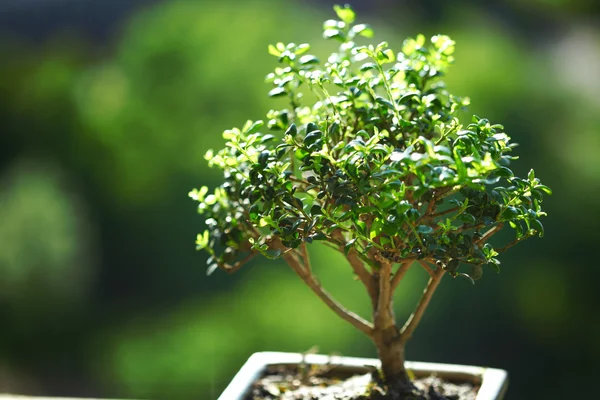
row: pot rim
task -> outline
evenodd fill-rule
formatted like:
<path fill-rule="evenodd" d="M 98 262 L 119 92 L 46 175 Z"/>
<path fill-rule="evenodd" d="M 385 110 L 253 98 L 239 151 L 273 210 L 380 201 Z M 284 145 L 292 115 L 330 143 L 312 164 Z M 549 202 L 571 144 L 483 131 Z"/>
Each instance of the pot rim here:
<path fill-rule="evenodd" d="M 319 365 L 335 365 L 360 372 L 369 367 L 379 368 L 381 362 L 377 359 L 315 354 L 309 354 L 278 352 L 257 352 L 252 355 L 235 376 L 218 400 L 242 400 L 249 388 L 263 372 L 268 365 L 291 365 L 304 363 Z M 434 373 L 445 379 L 466 381 L 481 385 L 477 393 L 476 400 L 499 400 L 503 398 L 508 386 L 508 373 L 502 369 L 463 365 L 410 361 L 406 361 L 405 366 L 418 377 L 430 375 Z"/>

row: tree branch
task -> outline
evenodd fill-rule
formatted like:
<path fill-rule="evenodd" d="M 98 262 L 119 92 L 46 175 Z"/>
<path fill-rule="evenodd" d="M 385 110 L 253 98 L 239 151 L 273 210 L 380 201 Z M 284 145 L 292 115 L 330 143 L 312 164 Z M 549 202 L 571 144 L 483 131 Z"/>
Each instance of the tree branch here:
<path fill-rule="evenodd" d="M 308 269 L 302 268 L 298 259 L 293 256 L 292 253 L 287 253 L 282 256 L 288 264 L 307 285 L 327 306 L 339 316 L 369 336 L 372 334 L 373 328 L 372 324 L 353 312 L 348 310 L 339 303 L 326 291 L 322 287 L 313 274 Z M 283 251 L 287 249 L 279 240 L 275 240 L 272 244 L 273 246 Z"/>
<path fill-rule="evenodd" d="M 392 294 L 390 281 L 391 271 L 391 262 L 385 260 L 381 260 L 381 266 L 379 270 L 379 287 L 377 305 L 374 315 L 377 320 L 374 323 L 376 327 L 383 328 L 387 328 L 383 322 L 391 320 L 392 322 L 394 320 L 388 317 L 391 312 L 391 294 Z"/>
<path fill-rule="evenodd" d="M 467 231 L 474 229 L 479 229 L 485 227 L 485 224 L 481 223 L 482 224 L 472 225 L 463 225 L 452 231 L 455 233 L 459 233 Z"/>
<path fill-rule="evenodd" d="M 410 338 L 421 320 L 434 292 L 437 288 L 445 271 L 441 268 L 434 272 L 433 276 L 430 278 L 421 298 L 415 309 L 401 330 L 401 340 L 405 342 Z"/>
<path fill-rule="evenodd" d="M 462 206 L 457 206 L 434 214 L 430 214 L 429 217 L 429 218 L 433 219 L 459 210 Z"/>
<path fill-rule="evenodd" d="M 425 261 L 421 260 L 418 261 L 421 265 L 426 271 L 429 275 L 431 277 L 433 277 L 434 273 L 434 271 L 429 267 Z"/>
<path fill-rule="evenodd" d="M 232 265 L 225 263 L 224 266 L 225 271 L 229 274 L 231 274 L 235 272 L 248 262 L 258 254 L 258 252 L 251 252 L 243 259 L 238 261 Z"/>
<path fill-rule="evenodd" d="M 304 184 L 305 186 L 309 186 L 311 184 L 305 180 L 304 180 L 293 175 L 290 175 L 288 179 L 289 179 L 294 182 Z"/>
<path fill-rule="evenodd" d="M 402 263 L 396 272 L 392 277 L 390 286 L 391 288 L 391 292 L 393 293 L 408 270 L 412 264 L 413 260 L 412 260 Z"/>
<path fill-rule="evenodd" d="M 366 288 L 368 294 L 371 299 L 372 303 L 375 304 L 377 297 L 377 291 L 375 285 L 375 281 L 373 277 L 365 267 L 363 263 L 359 257 L 356 249 L 352 248 L 346 256 L 346 258 L 350 264 L 354 272 Z"/>
<path fill-rule="evenodd" d="M 488 240 L 496 233 L 500 231 L 503 226 L 502 222 L 499 224 L 494 226 L 484 233 L 480 239 L 476 241 L 477 244 L 481 243 L 485 243 Z"/>
<path fill-rule="evenodd" d="M 524 237 L 520 238 L 517 238 L 512 241 L 505 246 L 501 248 L 495 248 L 494 250 L 499 253 L 503 252 L 507 250 L 515 245 L 524 239 Z"/>
<path fill-rule="evenodd" d="M 436 201 L 435 195 L 434 195 L 431 200 L 430 200 L 426 211 L 426 215 L 430 215 L 432 214 L 434 209 L 435 209 Z"/>
<path fill-rule="evenodd" d="M 345 256 L 352 268 L 354 273 L 356 274 L 365 287 L 373 305 L 375 305 L 377 300 L 377 290 L 375 286 L 375 281 L 372 274 L 366 269 L 364 264 L 361 260 L 358 252 L 355 248 L 351 248 L 349 252 Z M 345 244 L 345 241 L 340 231 L 336 230 L 332 236 L 336 239 Z M 344 255 L 344 245 L 340 245 L 338 249 Z"/>
<path fill-rule="evenodd" d="M 312 273 L 312 269 L 310 261 L 310 258 L 307 249 L 306 242 L 303 242 L 301 246 L 302 253 L 302 257 L 305 270 L 309 273 Z"/>

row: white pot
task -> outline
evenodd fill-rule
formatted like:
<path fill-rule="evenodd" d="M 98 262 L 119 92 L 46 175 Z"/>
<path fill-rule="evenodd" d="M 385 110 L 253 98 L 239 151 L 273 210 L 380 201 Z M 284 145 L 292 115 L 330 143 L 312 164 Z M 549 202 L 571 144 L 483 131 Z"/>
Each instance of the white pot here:
<path fill-rule="evenodd" d="M 336 366 L 336 369 L 348 373 L 365 374 L 371 371 L 373 367 L 379 367 L 381 362 L 377 359 L 345 357 L 322 355 L 275 352 L 260 352 L 252 355 L 235 376 L 218 400 L 243 400 L 255 381 L 262 376 L 268 366 L 277 365 L 296 365 L 304 362 L 308 364 Z M 508 385 L 508 376 L 506 371 L 500 369 L 472 366 L 419 362 L 408 362 L 404 365 L 418 378 L 428 376 L 434 373 L 441 379 L 468 382 L 480 386 L 476 400 L 502 400 Z"/>

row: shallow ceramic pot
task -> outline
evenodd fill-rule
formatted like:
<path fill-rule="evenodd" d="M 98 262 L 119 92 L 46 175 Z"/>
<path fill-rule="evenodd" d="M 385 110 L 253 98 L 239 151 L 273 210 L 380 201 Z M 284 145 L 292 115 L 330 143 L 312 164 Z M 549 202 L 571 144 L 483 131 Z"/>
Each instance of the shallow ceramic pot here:
<path fill-rule="evenodd" d="M 346 357 L 293 353 L 271 352 L 260 352 L 252 355 L 235 376 L 218 400 L 243 400 L 254 382 L 262 376 L 268 366 L 277 365 L 296 365 L 304 362 L 308 364 L 335 366 L 335 370 L 342 374 L 365 374 L 371 371 L 373 367 L 379 367 L 381 362 L 377 359 Z M 480 386 L 476 400 L 499 400 L 503 399 L 508 383 L 508 376 L 506 371 L 498 369 L 473 366 L 417 362 L 408 362 L 406 366 L 417 378 L 429 376 L 434 373 L 439 377 L 446 380 L 468 382 Z"/>

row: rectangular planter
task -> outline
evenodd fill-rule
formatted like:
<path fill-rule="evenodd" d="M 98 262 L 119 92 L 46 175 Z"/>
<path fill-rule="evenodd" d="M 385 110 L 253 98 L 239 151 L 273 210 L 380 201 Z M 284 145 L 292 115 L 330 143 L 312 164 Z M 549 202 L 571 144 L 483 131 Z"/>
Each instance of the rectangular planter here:
<path fill-rule="evenodd" d="M 275 365 L 296 365 L 305 362 L 309 364 L 335 366 L 337 371 L 342 373 L 365 374 L 371 370 L 367 367 L 379 367 L 381 362 L 377 359 L 331 356 L 323 355 L 275 352 L 260 352 L 252 355 L 235 376 L 218 400 L 243 400 L 254 382 L 262 376 L 268 366 Z M 425 377 L 434 373 L 439 377 L 447 380 L 469 382 L 477 385 L 481 385 L 477 395 L 477 400 L 499 400 L 503 399 L 508 383 L 508 376 L 506 371 L 498 369 L 472 366 L 419 362 L 409 362 L 405 365 L 417 377 Z"/>

